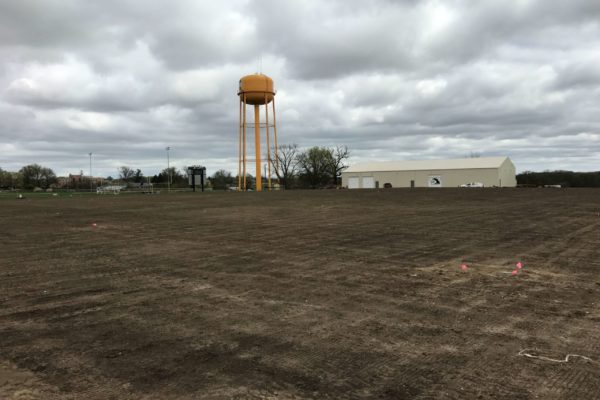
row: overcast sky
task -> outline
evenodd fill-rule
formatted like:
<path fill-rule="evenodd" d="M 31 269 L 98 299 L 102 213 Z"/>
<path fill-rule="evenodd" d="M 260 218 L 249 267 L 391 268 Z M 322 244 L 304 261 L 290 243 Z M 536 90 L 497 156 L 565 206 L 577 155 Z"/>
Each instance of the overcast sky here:
<path fill-rule="evenodd" d="M 600 170 L 600 0 L 399 1 L 387 0 L 294 1 L 112 0 L 0 0 L 0 168 L 14 170 L 34 162 L 53 168 L 58 175 L 89 171 L 89 152 L 93 152 L 93 175 L 117 176 L 117 167 L 124 164 L 152 175 L 167 165 L 166 146 L 170 146 L 171 165 L 206 164 L 209 174 L 222 167 L 237 172 L 238 79 L 260 70 L 275 79 L 279 143 L 296 143 L 302 147 L 348 145 L 352 155 L 349 162 L 459 157 L 477 153 L 483 156 L 510 155 L 519 171 L 553 169 Z"/>

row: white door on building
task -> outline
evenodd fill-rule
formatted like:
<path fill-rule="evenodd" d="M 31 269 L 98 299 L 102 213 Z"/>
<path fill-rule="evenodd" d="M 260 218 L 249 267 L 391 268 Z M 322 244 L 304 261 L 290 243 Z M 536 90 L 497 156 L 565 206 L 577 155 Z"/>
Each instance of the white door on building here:
<path fill-rule="evenodd" d="M 375 188 L 375 182 L 374 177 L 363 177 L 362 180 L 362 188 L 366 189 L 370 189 Z"/>
<path fill-rule="evenodd" d="M 358 189 L 359 187 L 359 178 L 357 177 L 349 177 L 348 182 L 348 188 L 351 189 Z"/>

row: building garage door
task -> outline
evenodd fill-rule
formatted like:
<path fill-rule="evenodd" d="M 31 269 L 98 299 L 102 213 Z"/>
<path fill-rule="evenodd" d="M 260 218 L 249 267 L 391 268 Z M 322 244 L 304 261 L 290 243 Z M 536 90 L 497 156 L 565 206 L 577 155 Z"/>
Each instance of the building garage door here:
<path fill-rule="evenodd" d="M 362 188 L 366 189 L 370 189 L 375 188 L 375 184 L 374 177 L 363 177 L 362 180 Z"/>
<path fill-rule="evenodd" d="M 359 178 L 357 177 L 349 177 L 348 182 L 348 188 L 351 189 L 358 189 L 359 187 Z"/>

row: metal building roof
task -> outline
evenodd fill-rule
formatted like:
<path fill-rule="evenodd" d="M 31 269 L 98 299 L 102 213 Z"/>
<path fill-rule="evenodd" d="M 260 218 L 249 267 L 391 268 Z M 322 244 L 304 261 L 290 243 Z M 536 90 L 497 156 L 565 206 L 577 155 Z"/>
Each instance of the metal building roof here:
<path fill-rule="evenodd" d="M 392 161 L 361 163 L 351 166 L 343 172 L 345 173 L 370 172 L 397 171 L 434 170 L 471 169 L 481 169 L 498 168 L 509 158 L 505 156 L 501 157 L 479 157 L 473 158 L 451 159 L 418 160 Z"/>

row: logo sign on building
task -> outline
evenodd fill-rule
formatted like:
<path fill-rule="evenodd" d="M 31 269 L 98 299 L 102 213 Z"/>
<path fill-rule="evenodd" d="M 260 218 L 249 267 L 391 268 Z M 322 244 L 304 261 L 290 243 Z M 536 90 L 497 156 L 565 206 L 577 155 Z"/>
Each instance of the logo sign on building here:
<path fill-rule="evenodd" d="M 442 187 L 442 177 L 437 175 L 433 176 L 434 175 L 430 175 L 428 178 L 428 187 Z"/>

